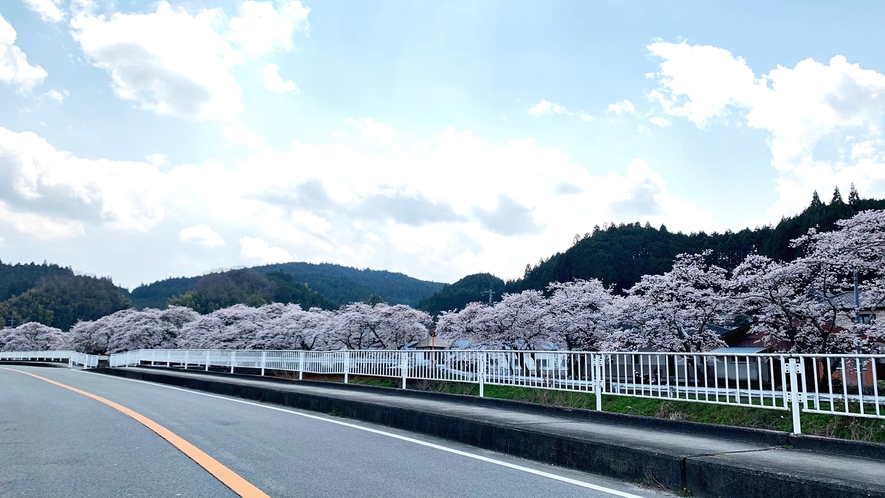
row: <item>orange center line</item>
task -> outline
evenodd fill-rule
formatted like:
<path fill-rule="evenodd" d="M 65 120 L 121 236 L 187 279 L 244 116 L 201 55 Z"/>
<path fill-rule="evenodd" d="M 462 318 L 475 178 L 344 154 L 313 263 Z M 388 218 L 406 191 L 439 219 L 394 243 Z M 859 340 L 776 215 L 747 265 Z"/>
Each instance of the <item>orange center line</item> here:
<path fill-rule="evenodd" d="M 166 428 L 150 419 L 126 407 L 102 397 L 82 390 L 32 373 L 10 368 L 0 367 L 0 369 L 16 372 L 41 380 L 96 400 L 121 412 L 136 420 L 171 444 L 240 496 L 246 498 L 270 498 L 267 494 L 198 448 Z"/>

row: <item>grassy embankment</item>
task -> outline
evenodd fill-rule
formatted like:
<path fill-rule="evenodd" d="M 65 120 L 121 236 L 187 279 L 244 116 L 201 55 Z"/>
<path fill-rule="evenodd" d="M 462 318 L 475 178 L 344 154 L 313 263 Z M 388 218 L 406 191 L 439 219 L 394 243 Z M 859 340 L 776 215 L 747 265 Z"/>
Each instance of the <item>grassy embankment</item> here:
<path fill-rule="evenodd" d="M 792 430 L 792 419 L 789 411 L 703 403 L 628 397 L 607 395 L 603 397 L 602 408 L 606 412 L 680 420 L 712 424 L 774 430 L 788 432 Z M 854 440 L 885 443 L 885 420 L 806 413 L 801 416 L 803 434 Z M 483 392 L 486 397 L 504 399 L 582 409 L 595 410 L 595 396 L 591 394 L 541 389 L 486 385 Z M 428 383 L 426 390 L 444 393 L 479 396 L 478 385 L 447 382 Z M 400 388 L 399 381 L 383 379 L 351 378 L 350 382 L 383 387 Z"/>

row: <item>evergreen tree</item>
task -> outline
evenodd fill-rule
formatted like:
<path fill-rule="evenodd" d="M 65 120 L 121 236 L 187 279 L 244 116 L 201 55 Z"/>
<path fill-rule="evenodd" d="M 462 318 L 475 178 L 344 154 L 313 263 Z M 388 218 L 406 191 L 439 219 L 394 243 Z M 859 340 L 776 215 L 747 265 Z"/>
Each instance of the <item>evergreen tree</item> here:
<path fill-rule="evenodd" d="M 849 198 L 849 205 L 856 207 L 860 202 L 860 198 L 858 193 L 854 185 L 852 181 L 850 188 Z"/>
<path fill-rule="evenodd" d="M 830 204 L 836 206 L 845 204 L 844 203 L 839 188 L 836 186 L 833 193 L 832 199 Z"/>

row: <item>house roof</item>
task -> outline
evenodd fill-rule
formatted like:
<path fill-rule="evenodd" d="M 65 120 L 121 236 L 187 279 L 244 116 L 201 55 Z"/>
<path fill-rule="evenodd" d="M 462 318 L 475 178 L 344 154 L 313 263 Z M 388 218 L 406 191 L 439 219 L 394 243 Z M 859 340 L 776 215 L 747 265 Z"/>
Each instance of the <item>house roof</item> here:
<path fill-rule="evenodd" d="M 729 327 L 712 324 L 707 324 L 706 327 L 717 334 L 720 338 L 724 340 L 729 337 L 744 334 L 749 331 L 751 324 L 747 323 L 739 326 Z"/>
<path fill-rule="evenodd" d="M 718 348 L 708 352 L 710 353 L 732 355 L 741 355 L 761 353 L 767 352 L 769 348 L 763 347 L 726 347 L 722 348 Z"/>
<path fill-rule="evenodd" d="M 452 345 L 451 341 L 448 341 L 440 337 L 435 337 L 429 336 L 418 341 L 414 346 L 415 349 L 449 349 Z"/>

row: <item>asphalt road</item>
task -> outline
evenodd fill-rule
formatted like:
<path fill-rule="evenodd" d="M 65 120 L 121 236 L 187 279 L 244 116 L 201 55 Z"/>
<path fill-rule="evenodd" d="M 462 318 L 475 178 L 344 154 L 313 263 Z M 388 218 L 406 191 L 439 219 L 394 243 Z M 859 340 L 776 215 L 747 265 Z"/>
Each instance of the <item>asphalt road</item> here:
<path fill-rule="evenodd" d="M 450 442 L 360 422 L 101 375 L 76 370 L 15 366 L 10 368 L 38 375 L 115 402 L 165 427 L 270 496 L 325 497 L 515 497 L 662 496 L 658 492 L 603 477 L 552 467 Z M 175 496 L 220 497 L 237 495 L 167 440 L 124 413 L 87 396 L 0 366 L 0 497 L 71 496 Z"/>

